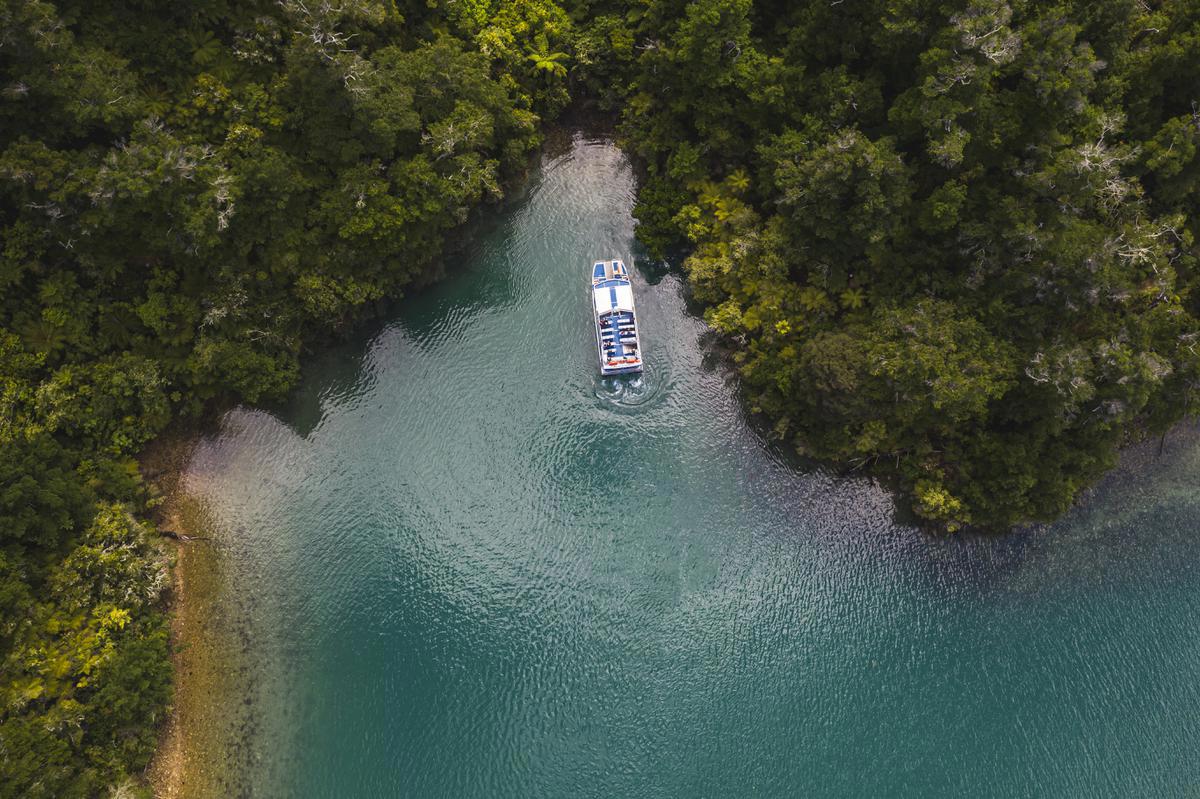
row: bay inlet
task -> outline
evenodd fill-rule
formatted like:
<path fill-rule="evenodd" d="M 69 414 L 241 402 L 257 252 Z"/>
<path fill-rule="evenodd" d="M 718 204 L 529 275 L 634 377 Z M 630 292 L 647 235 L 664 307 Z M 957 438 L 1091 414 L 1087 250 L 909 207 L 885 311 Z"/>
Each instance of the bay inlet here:
<path fill-rule="evenodd" d="M 546 156 L 521 196 L 479 233 L 444 282 L 399 305 L 393 320 L 309 361 L 302 384 L 283 408 L 233 410 L 195 447 L 184 480 L 211 520 L 232 629 L 251 647 L 252 708 L 237 792 L 273 797 L 1066 796 L 1180 795 L 1196 785 L 1195 751 L 1200 750 L 1200 560 L 1194 537 L 1200 510 L 1200 438 L 1188 427 L 1172 435 L 1162 456 L 1139 448 L 1063 522 L 1002 537 L 931 536 L 897 522 L 889 494 L 867 479 L 846 479 L 797 463 L 750 424 L 733 379 L 709 350 L 706 326 L 687 309 L 681 277 L 640 262 L 633 235 L 634 173 L 611 142 L 578 137 Z M 599 377 L 585 285 L 591 259 L 613 255 L 630 263 L 647 347 L 642 377 Z"/>

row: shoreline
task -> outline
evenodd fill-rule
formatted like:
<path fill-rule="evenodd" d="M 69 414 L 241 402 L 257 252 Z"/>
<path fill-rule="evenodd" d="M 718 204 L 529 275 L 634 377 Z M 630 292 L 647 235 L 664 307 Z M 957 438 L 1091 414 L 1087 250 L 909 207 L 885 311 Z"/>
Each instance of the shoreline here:
<path fill-rule="evenodd" d="M 167 606 L 173 679 L 171 704 L 159 730 L 157 748 L 142 777 L 157 799 L 199 799 L 237 795 L 247 776 L 237 766 L 251 767 L 248 736 L 255 723 L 252 712 L 256 696 L 246 664 L 251 656 L 247 640 L 239 640 L 236 601 L 221 594 L 227 583 L 227 566 L 221 555 L 221 531 L 198 493 L 188 489 L 187 471 L 196 446 L 215 418 L 210 410 L 201 423 L 177 422 L 148 444 L 137 460 L 145 481 L 158 489 L 163 502 L 149 518 L 158 530 L 199 539 L 188 542 L 164 536 L 161 543 L 171 554 L 171 588 Z M 530 159 L 539 160 L 549 151 L 569 145 L 570 137 L 587 126 L 552 124 L 544 128 L 542 142 Z M 389 314 L 394 298 L 384 298 L 340 329 L 342 337 Z M 457 252 L 449 246 L 437 268 L 410 287 L 417 292 L 447 278 L 445 258 Z M 506 188 L 505 199 L 496 207 L 477 207 L 482 217 L 491 216 L 529 183 L 527 171 Z M 471 231 L 481 216 L 461 225 L 459 231 Z"/>
<path fill-rule="evenodd" d="M 174 677 L 170 709 L 160 726 L 156 753 L 143 775 L 156 797 L 241 796 L 255 764 L 244 741 L 264 703 L 247 673 L 248 641 L 238 638 L 237 598 L 221 594 L 230 590 L 229 531 L 222 530 L 205 501 L 206 475 L 188 471 L 206 429 L 182 426 L 163 433 L 139 458 L 145 480 L 160 490 L 164 501 L 151 516 L 158 529 L 212 540 L 186 542 L 163 539 L 163 551 L 172 551 L 171 586 L 166 609 L 169 616 L 171 655 Z M 1090 502 L 1134 449 L 1157 461 L 1146 441 L 1120 447 L 1120 462 L 1094 485 L 1082 493 L 1069 513 Z M 1167 449 L 1178 443 L 1178 431 L 1193 424 L 1187 419 L 1174 424 L 1167 438 Z M 1012 536 L 1024 527 L 1013 527 L 1003 534 Z M 555 144 L 548 135 L 544 149 Z M 740 412 L 751 418 L 742 402 Z M 357 324 L 374 324 L 366 318 Z"/>
<path fill-rule="evenodd" d="M 154 441 L 139 459 L 145 478 L 157 487 L 164 499 L 153 519 L 157 529 L 199 539 L 188 542 L 164 538 L 172 552 L 171 585 L 168 606 L 173 683 L 171 705 L 160 729 L 157 749 L 143 776 L 157 799 L 182 799 L 231 795 L 237 775 L 230 772 L 237 708 L 246 706 L 232 701 L 214 701 L 215 696 L 231 700 L 240 692 L 237 677 L 236 648 L 221 608 L 221 590 L 225 587 L 219 540 L 213 520 L 199 497 L 188 491 L 186 473 L 201 432 L 193 429 L 170 431 Z"/>

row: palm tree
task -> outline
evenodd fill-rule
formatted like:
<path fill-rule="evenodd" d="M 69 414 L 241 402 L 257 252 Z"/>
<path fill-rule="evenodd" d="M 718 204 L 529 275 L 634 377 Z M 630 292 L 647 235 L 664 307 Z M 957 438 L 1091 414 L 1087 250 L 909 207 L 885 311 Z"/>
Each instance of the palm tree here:
<path fill-rule="evenodd" d="M 726 182 L 731 189 L 736 193 L 744 192 L 750 185 L 750 179 L 745 170 L 738 169 L 726 177 Z"/>
<path fill-rule="evenodd" d="M 535 39 L 534 46 L 527 55 L 527 59 L 533 63 L 535 71 L 543 72 L 552 77 L 565 77 L 568 68 L 562 63 L 570 57 L 564 52 L 548 52 L 549 48 L 546 36 L 540 34 Z"/>
<path fill-rule="evenodd" d="M 64 348 L 67 342 L 67 334 L 60 325 L 41 317 L 27 317 L 18 321 L 17 328 L 20 335 L 33 351 L 47 354 L 52 357 L 60 350 Z"/>
<path fill-rule="evenodd" d="M 865 294 L 861 288 L 848 288 L 840 294 L 840 300 L 843 307 L 849 310 L 857 310 L 862 308 L 865 303 Z"/>

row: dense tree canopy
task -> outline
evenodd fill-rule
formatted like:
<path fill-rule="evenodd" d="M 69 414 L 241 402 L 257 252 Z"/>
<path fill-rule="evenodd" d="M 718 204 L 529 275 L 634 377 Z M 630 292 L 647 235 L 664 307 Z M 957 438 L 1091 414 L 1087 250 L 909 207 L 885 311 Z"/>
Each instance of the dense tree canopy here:
<path fill-rule="evenodd" d="M 1200 231 L 1200 4 L 1192 0 L 868 0 L 788 3 L 775 0 L 340 0 L 214 0 L 169 4 L 133 0 L 0 0 L 0 754 L 0 797 L 100 795 L 146 765 L 169 692 L 163 560 L 142 517 L 154 502 L 133 458 L 172 419 L 223 401 L 276 398 L 294 383 L 303 344 L 432 276 L 445 239 L 478 204 L 498 199 L 539 143 L 540 125 L 575 99 L 621 115 L 621 139 L 643 168 L 637 211 L 640 238 L 655 254 L 678 253 L 708 322 L 729 339 L 751 408 L 767 417 L 776 435 L 805 453 L 894 478 L 916 513 L 945 529 L 1053 518 L 1113 462 L 1118 446 L 1187 414 L 1200 377 L 1196 238 Z"/>
<path fill-rule="evenodd" d="M 302 343 L 348 322 L 379 300 L 430 278 L 447 233 L 521 174 L 540 138 L 539 121 L 565 107 L 570 21 L 560 6 L 541 0 L 397 3 L 384 0 L 151 3 L 140 0 L 0 0 L 0 448 L 0 797 L 65 797 L 103 794 L 146 765 L 168 697 L 170 674 L 161 596 L 167 582 L 164 562 L 139 515 L 155 502 L 140 480 L 134 455 L 176 415 L 197 413 L 212 400 L 276 398 L 295 381 Z"/>
<path fill-rule="evenodd" d="M 772 419 L 775 432 L 806 453 L 896 476 L 917 513 L 950 529 L 971 523 L 997 527 L 1055 517 L 1112 462 L 1120 443 L 1162 429 L 1185 413 L 1198 383 L 1197 215 L 1200 123 L 1200 5 L 1194 2 L 927 0 L 797 3 L 707 0 L 685 3 L 651 0 L 625 9 L 635 44 L 623 129 L 626 145 L 647 163 L 638 212 L 641 239 L 658 252 L 685 243 L 685 268 L 712 325 L 738 342 L 736 356 L 752 406 Z"/>

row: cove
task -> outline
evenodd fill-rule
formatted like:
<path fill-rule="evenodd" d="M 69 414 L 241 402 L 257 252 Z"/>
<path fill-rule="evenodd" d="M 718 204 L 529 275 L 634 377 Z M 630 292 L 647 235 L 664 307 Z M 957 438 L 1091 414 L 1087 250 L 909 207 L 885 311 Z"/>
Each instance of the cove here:
<path fill-rule="evenodd" d="M 1069 796 L 1178 795 L 1195 784 L 1200 735 L 1200 561 L 1196 549 L 1200 439 L 1188 428 L 1173 435 L 1163 455 L 1139 448 L 1063 522 L 1002 537 L 933 537 L 898 523 L 890 496 L 875 484 L 795 464 L 749 424 L 731 376 L 710 352 L 704 323 L 687 311 L 681 277 L 639 264 L 633 237 L 634 174 L 612 143 L 578 137 L 546 157 L 520 198 L 474 239 L 445 282 L 402 304 L 387 325 L 313 359 L 295 396 L 278 410 L 234 409 L 198 444 L 184 478 L 215 519 L 227 595 L 221 623 L 237 626 L 251 656 L 241 793 L 257 796 L 334 797 Z M 612 255 L 633 265 L 648 370 L 640 381 L 598 377 L 587 309 L 587 268 L 592 258 Z"/>

